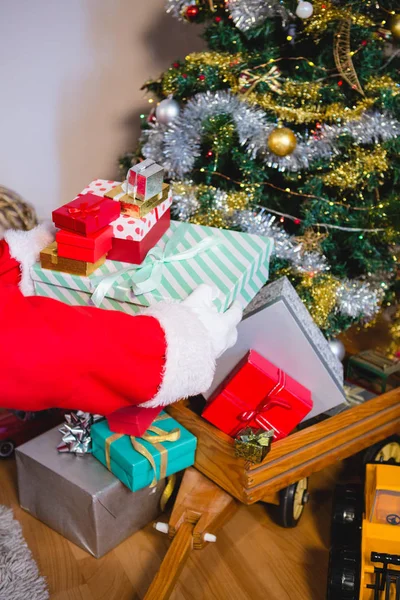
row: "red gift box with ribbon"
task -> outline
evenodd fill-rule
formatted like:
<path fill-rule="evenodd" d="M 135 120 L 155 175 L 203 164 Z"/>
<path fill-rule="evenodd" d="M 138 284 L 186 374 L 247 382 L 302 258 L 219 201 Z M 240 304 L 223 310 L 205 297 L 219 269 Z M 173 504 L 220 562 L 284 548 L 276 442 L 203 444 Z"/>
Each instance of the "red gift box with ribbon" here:
<path fill-rule="evenodd" d="M 52 214 L 53 221 L 56 227 L 82 235 L 86 235 L 94 233 L 105 227 L 120 216 L 120 206 L 118 202 L 90 193 L 80 195 L 69 203 L 55 210 Z"/>
<path fill-rule="evenodd" d="M 311 410 L 313 405 L 310 391 L 255 351 L 251 350 L 222 383 L 211 397 L 202 415 L 206 419 L 231 437 L 235 437 L 242 428 L 249 426 L 274 431 L 274 440 L 278 440 L 288 435 L 304 418 Z"/>

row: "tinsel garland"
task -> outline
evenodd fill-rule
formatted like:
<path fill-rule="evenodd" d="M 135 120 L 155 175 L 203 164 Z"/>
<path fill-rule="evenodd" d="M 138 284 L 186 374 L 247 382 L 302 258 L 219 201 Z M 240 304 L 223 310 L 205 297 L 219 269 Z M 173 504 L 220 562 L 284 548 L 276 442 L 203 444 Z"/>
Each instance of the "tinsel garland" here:
<path fill-rule="evenodd" d="M 289 263 L 293 273 L 302 276 L 301 286 L 309 291 L 313 300 L 313 306 L 309 306 L 320 327 L 326 327 L 329 314 L 333 311 L 355 320 L 361 317 L 367 320 L 372 319 L 380 309 L 386 287 L 382 283 L 374 286 L 362 280 L 340 280 L 330 275 L 328 262 L 323 253 L 316 251 L 302 251 L 301 238 L 289 234 L 279 223 L 276 217 L 263 208 L 252 210 L 239 207 L 245 196 L 243 192 L 236 192 L 237 197 L 210 186 L 197 186 L 189 182 L 174 182 L 173 187 L 173 207 L 174 217 L 183 221 L 191 221 L 199 224 L 233 228 L 249 233 L 271 238 L 274 242 L 274 256 Z M 199 212 L 201 205 L 197 195 L 207 190 L 215 193 L 213 205 L 214 209 L 203 215 Z M 315 276 L 319 276 L 319 282 L 315 283 Z M 287 269 L 283 274 L 290 275 Z"/>
<path fill-rule="evenodd" d="M 350 20 L 351 23 L 362 27 L 370 27 L 374 25 L 374 21 L 367 16 L 361 13 L 351 12 L 348 7 L 341 7 L 337 4 L 330 2 L 327 0 L 313 0 L 313 14 L 311 18 L 307 19 L 305 26 L 305 32 L 312 34 L 322 34 L 331 22 L 335 21 Z"/>
<path fill-rule="evenodd" d="M 336 187 L 343 190 L 358 187 L 362 189 L 368 186 L 370 175 L 376 172 L 383 178 L 383 174 L 389 169 L 389 165 L 387 157 L 387 151 L 378 144 L 372 151 L 366 149 L 357 147 L 350 154 L 349 159 L 345 162 L 334 168 L 328 173 L 321 178 L 327 186 Z"/>
<path fill-rule="evenodd" d="M 296 124 L 314 124 L 319 121 L 324 123 L 345 122 L 358 119 L 377 102 L 382 94 L 390 93 L 393 97 L 400 93 L 400 85 L 388 76 L 370 77 L 365 84 L 365 90 L 368 96 L 358 100 L 350 106 L 343 102 L 322 103 L 321 96 L 323 86 L 321 82 L 305 82 L 289 79 L 283 80 L 278 74 L 279 84 L 278 89 L 271 85 L 272 92 L 257 92 L 258 83 L 266 81 L 268 70 L 275 68 L 280 73 L 276 65 L 276 60 L 271 58 L 268 62 L 253 69 L 246 69 L 250 57 L 241 53 L 199 52 L 186 55 L 184 70 L 190 73 L 208 66 L 218 69 L 218 76 L 223 84 L 228 84 L 232 93 L 243 97 L 247 104 L 265 110 L 275 118 Z M 162 91 L 165 96 L 177 93 L 181 84 L 182 72 L 176 68 L 170 67 L 159 81 L 162 85 Z M 253 75 L 253 83 L 249 89 L 245 84 L 245 78 Z M 147 85 L 154 83 L 150 81 Z"/>
<path fill-rule="evenodd" d="M 267 19 L 279 16 L 285 25 L 289 17 L 289 13 L 285 7 L 277 0 L 228 0 L 228 7 L 233 21 L 236 27 L 243 32 L 246 32 L 253 28 L 261 25 Z"/>
<path fill-rule="evenodd" d="M 211 117 L 218 115 L 229 115 L 235 125 L 240 143 L 253 158 L 261 158 L 266 165 L 282 171 L 296 172 L 303 169 L 308 169 L 313 161 L 318 159 L 329 158 L 339 153 L 336 144 L 337 139 L 344 134 L 351 136 L 356 144 L 376 143 L 388 140 L 400 135 L 400 123 L 389 115 L 376 112 L 365 113 L 360 119 L 348 122 L 342 125 L 322 125 L 317 135 L 297 135 L 297 146 L 293 153 L 284 157 L 278 157 L 268 149 L 268 137 L 277 124 L 268 121 L 265 112 L 251 106 L 229 91 L 207 92 L 196 95 L 189 101 L 179 116 L 168 126 L 157 123 L 151 125 L 142 135 L 142 150 L 145 157 L 161 162 L 171 177 L 181 179 L 191 171 L 197 158 L 201 155 L 202 123 Z"/>
<path fill-rule="evenodd" d="M 186 8 L 191 5 L 196 3 L 191 0 L 166 0 L 165 5 L 165 9 L 167 13 L 180 20 L 183 20 L 183 14 Z"/>
<path fill-rule="evenodd" d="M 266 19 L 279 16 L 285 24 L 290 14 L 279 0 L 227 0 L 226 4 L 236 27 L 243 32 L 246 32 L 254 27 L 261 25 Z M 184 14 L 186 7 L 196 3 L 191 0 L 166 0 L 166 12 L 180 20 L 184 20 Z"/>
<path fill-rule="evenodd" d="M 382 287 L 373 289 L 371 285 L 364 281 L 346 279 L 341 281 L 340 285 L 336 291 L 336 299 L 339 312 L 344 315 L 356 319 L 360 314 L 364 317 L 368 319 L 372 318 L 378 311 L 384 291 Z"/>
<path fill-rule="evenodd" d="M 239 30 L 245 33 L 260 26 L 268 19 L 280 16 L 284 27 L 293 15 L 279 0 L 225 0 L 226 6 L 235 25 Z M 319 35 L 323 33 L 331 22 L 346 19 L 350 19 L 353 24 L 363 27 L 369 27 L 376 24 L 370 17 L 356 12 L 352 13 L 345 7 L 341 7 L 337 1 L 331 2 L 327 0 L 313 0 L 313 16 L 306 20 L 306 32 Z M 180 20 L 184 20 L 185 8 L 197 3 L 193 0 L 166 0 L 166 12 Z"/>

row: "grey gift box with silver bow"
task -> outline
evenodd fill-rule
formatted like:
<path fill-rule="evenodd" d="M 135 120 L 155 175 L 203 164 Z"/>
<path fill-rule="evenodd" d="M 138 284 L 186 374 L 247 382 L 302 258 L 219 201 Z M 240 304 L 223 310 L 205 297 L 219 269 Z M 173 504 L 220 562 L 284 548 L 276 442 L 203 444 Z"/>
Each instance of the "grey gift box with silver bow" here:
<path fill-rule="evenodd" d="M 160 499 L 165 486 L 165 480 L 161 480 L 154 489 L 146 488 L 137 492 L 132 492 L 90 454 L 80 457 L 70 454 L 61 454 L 56 450 L 61 437 L 57 427 L 18 447 L 16 453 L 18 477 L 19 499 L 22 508 L 71 541 L 98 558 L 104 555 L 132 534 L 154 520 L 160 513 Z"/>

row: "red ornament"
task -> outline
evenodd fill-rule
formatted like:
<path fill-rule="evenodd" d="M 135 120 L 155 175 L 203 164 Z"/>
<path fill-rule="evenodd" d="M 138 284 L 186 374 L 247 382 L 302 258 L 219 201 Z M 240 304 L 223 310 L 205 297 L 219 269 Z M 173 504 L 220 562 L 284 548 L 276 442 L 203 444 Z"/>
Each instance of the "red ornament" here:
<path fill-rule="evenodd" d="M 343 85 L 343 81 L 341 80 L 339 80 L 337 84 L 338 86 L 342 86 Z"/>
<path fill-rule="evenodd" d="M 172 68 L 179 68 L 179 66 L 180 66 L 178 62 L 174 62 L 172 66 L 174 67 Z"/>
<path fill-rule="evenodd" d="M 216 16 L 215 18 L 215 22 L 218 23 L 220 23 L 222 19 L 220 16 Z"/>
<path fill-rule="evenodd" d="M 196 20 L 199 15 L 199 7 L 195 5 L 192 5 L 188 6 L 185 12 L 185 16 L 187 20 L 192 21 Z"/>
<path fill-rule="evenodd" d="M 198 79 L 201 81 L 204 81 L 205 80 L 205 76 L 206 75 L 203 74 L 199 75 Z"/>
<path fill-rule="evenodd" d="M 186 79 L 187 78 L 187 74 L 183 73 L 185 74 L 182 74 L 182 78 Z"/>
<path fill-rule="evenodd" d="M 362 46 L 366 46 L 367 45 L 367 41 L 365 40 L 364 39 L 361 43 Z"/>
<path fill-rule="evenodd" d="M 295 218 L 294 221 L 295 224 L 298 225 L 301 223 L 301 220 L 297 218 Z"/>
<path fill-rule="evenodd" d="M 208 151 L 206 155 L 208 157 L 212 157 L 213 156 L 213 152 L 212 151 Z"/>

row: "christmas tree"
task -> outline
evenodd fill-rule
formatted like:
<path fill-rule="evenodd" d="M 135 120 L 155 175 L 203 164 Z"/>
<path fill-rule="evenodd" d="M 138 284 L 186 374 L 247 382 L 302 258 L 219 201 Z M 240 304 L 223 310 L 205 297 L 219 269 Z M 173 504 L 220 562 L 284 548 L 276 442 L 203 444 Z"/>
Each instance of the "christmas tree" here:
<path fill-rule="evenodd" d="M 175 218 L 205 225 L 235 229 L 275 238 L 275 250 L 271 279 L 287 274 L 323 332 L 330 338 L 356 322 L 372 320 L 381 307 L 393 302 L 396 274 L 395 247 L 399 240 L 400 146 L 400 87 L 399 82 L 400 14 L 394 14 L 398 0 L 280 0 L 167 0 L 167 12 L 184 21 L 205 24 L 203 35 L 209 47 L 205 52 L 191 54 L 176 62 L 156 80 L 148 81 L 144 87 L 159 106 L 143 117 L 143 132 L 137 153 L 124 156 L 120 166 L 125 169 L 142 155 L 163 165 L 173 184 Z"/>

